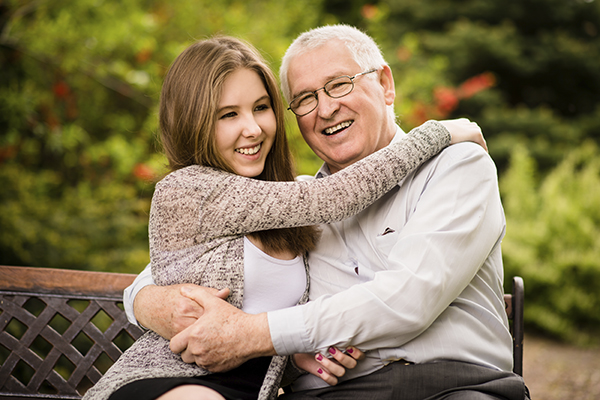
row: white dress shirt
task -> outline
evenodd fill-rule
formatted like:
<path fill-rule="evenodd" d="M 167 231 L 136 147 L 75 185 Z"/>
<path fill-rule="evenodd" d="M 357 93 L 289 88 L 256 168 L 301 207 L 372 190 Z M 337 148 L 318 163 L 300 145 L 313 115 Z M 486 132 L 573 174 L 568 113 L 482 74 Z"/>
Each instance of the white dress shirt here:
<path fill-rule="evenodd" d="M 462 143 L 449 147 L 411 174 L 393 190 L 360 214 L 341 222 L 322 226 L 323 234 L 317 248 L 309 255 L 310 277 L 310 302 L 302 306 L 269 312 L 268 317 L 272 341 L 279 355 L 318 351 L 325 354 L 329 346 L 345 347 L 353 345 L 367 352 L 367 358 L 345 374 L 341 381 L 368 374 L 393 361 L 401 359 L 416 363 L 450 360 L 462 361 L 507 371 L 512 370 L 512 343 L 503 301 L 503 270 L 500 244 L 505 231 L 505 220 L 498 189 L 496 168 L 488 155 L 478 144 Z M 320 379 L 307 374 L 295 383 L 294 391 L 327 385 Z M 328 170 L 325 165 L 316 176 L 326 175 Z M 397 140 L 403 135 L 398 127 Z"/>

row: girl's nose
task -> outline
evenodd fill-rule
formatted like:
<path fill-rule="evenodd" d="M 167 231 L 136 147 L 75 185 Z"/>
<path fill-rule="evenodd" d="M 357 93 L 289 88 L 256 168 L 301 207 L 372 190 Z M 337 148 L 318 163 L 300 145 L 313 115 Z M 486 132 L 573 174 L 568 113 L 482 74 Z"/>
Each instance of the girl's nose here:
<path fill-rule="evenodd" d="M 254 117 L 248 117 L 246 121 L 245 120 L 245 125 L 243 131 L 243 135 L 246 137 L 255 137 L 260 135 L 262 131 L 261 127 L 259 125 L 255 119 Z"/>

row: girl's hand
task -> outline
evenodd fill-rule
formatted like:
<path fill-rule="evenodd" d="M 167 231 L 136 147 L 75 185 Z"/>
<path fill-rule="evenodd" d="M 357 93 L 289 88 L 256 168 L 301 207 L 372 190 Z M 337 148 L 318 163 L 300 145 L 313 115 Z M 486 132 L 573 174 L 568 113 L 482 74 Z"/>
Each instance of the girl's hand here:
<path fill-rule="evenodd" d="M 488 152 L 488 149 L 480 127 L 476 123 L 464 118 L 459 118 L 461 119 L 438 121 L 447 128 L 451 135 L 451 144 L 467 141 L 475 142 L 481 146 Z"/>
<path fill-rule="evenodd" d="M 331 386 L 338 384 L 338 378 L 344 375 L 347 369 L 353 369 L 357 364 L 357 360 L 364 359 L 364 353 L 355 347 L 348 347 L 344 353 L 335 347 L 331 347 L 328 351 L 331 359 L 319 353 L 314 355 L 305 353 L 293 355 L 294 361 L 298 367 L 322 379 Z"/>

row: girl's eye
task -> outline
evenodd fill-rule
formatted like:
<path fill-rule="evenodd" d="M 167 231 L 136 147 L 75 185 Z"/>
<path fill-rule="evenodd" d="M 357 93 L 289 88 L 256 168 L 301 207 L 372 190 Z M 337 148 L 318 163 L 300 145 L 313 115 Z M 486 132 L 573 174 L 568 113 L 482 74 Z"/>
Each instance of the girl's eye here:
<path fill-rule="evenodd" d="M 235 117 L 237 114 L 234 112 L 231 112 L 227 113 L 221 116 L 219 119 L 223 119 Z"/>
<path fill-rule="evenodd" d="M 267 104 L 262 104 L 258 105 L 255 109 L 257 111 L 262 111 L 267 110 L 271 107 Z"/>

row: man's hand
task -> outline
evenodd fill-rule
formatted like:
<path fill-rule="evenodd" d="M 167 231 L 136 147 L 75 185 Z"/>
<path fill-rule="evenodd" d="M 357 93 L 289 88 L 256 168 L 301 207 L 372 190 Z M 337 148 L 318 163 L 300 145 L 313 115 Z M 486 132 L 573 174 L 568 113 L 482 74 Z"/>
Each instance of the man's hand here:
<path fill-rule="evenodd" d="M 169 286 L 160 286 L 152 285 L 144 287 L 136 296 L 134 302 L 134 313 L 137 320 L 141 325 L 155 332 L 168 340 L 191 325 L 202 315 L 203 311 L 202 307 L 188 297 L 182 296 L 180 291 L 182 287 L 188 287 L 193 288 L 197 285 L 187 284 L 180 284 Z M 224 299 L 229 295 L 229 289 L 218 290 L 206 288 L 206 290 L 216 294 Z"/>
<path fill-rule="evenodd" d="M 212 372 L 221 372 L 229 370 L 238 366 L 249 359 L 262 356 L 270 356 L 276 354 L 271 340 L 266 313 L 254 315 L 245 313 L 219 298 L 205 288 L 185 286 L 180 289 L 182 294 L 195 302 L 205 310 L 202 316 L 190 326 L 171 339 L 170 347 L 173 352 L 181 355 L 184 362 L 196 364 Z"/>

